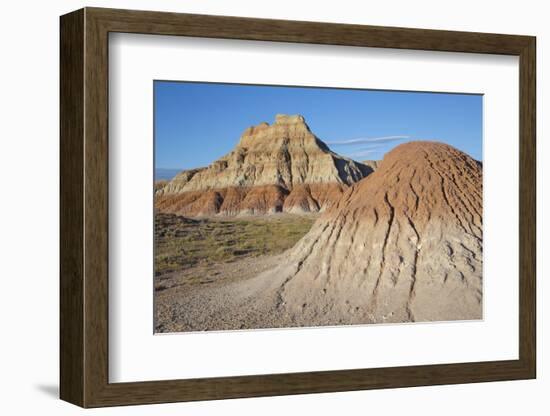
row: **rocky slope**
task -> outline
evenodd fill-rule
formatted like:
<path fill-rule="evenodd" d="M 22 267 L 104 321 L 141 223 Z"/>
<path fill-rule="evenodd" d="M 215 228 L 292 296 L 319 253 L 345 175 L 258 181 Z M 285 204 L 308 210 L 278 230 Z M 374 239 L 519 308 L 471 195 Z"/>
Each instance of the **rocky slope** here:
<path fill-rule="evenodd" d="M 367 176 L 373 171 L 371 167 L 337 155 L 312 133 L 302 116 L 277 115 L 274 125 L 263 123 L 245 130 L 234 150 L 205 168 L 183 171 L 156 193 L 156 207 L 162 212 L 191 216 L 214 215 L 260 214 L 279 212 L 313 212 L 322 211 L 337 201 L 348 186 Z"/>
<path fill-rule="evenodd" d="M 289 258 L 292 265 L 275 272 L 288 276 L 280 289 L 280 303 L 288 314 L 303 322 L 312 320 L 336 323 L 343 317 L 349 322 L 388 322 L 481 319 L 482 309 L 482 172 L 479 164 L 467 155 L 445 144 L 430 142 L 411 142 L 397 147 L 386 156 L 376 172 L 347 191 L 339 203 L 327 212 L 295 248 Z"/>
<path fill-rule="evenodd" d="M 381 161 L 379 160 L 365 160 L 361 162 L 361 163 L 373 169 L 373 171 L 377 169 L 380 165 Z"/>
<path fill-rule="evenodd" d="M 430 142 L 410 142 L 399 146 L 387 154 L 377 170 L 368 177 L 349 188 L 338 202 L 325 212 L 302 239 L 284 255 L 284 263 L 250 279 L 230 285 L 221 284 L 208 292 L 209 301 L 205 299 L 206 292 L 199 289 L 180 299 L 177 307 L 194 316 L 181 329 L 219 329 L 300 326 L 482 319 L 482 165 L 460 151 L 445 144 Z M 200 314 L 193 306 L 195 302 L 200 303 Z M 218 301 L 223 298 L 223 307 Z"/>

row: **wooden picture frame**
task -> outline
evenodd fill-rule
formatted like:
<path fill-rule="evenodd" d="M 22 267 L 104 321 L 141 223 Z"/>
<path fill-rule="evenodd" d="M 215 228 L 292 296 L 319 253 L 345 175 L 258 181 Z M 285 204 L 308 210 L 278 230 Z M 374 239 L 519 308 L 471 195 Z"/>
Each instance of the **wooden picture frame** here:
<path fill-rule="evenodd" d="M 62 16 L 60 20 L 61 39 L 60 50 L 61 81 L 60 102 L 61 158 L 60 327 L 60 395 L 62 399 L 83 407 L 93 407 L 327 392 L 525 379 L 536 378 L 536 310 L 535 267 L 536 237 L 535 62 L 536 42 L 534 37 L 524 36 L 306 22 L 92 8 L 86 8 Z M 519 359 L 515 360 L 298 373 L 123 383 L 109 383 L 108 372 L 108 55 L 108 36 L 110 32 L 305 43 L 509 55 L 519 56 L 520 74 L 519 109 L 520 211 L 519 320 Z"/>

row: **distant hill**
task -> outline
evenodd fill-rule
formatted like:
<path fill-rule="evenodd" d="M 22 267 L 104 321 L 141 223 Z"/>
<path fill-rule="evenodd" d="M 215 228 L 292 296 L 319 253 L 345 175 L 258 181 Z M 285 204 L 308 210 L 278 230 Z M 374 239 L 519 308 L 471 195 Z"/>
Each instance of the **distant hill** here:
<path fill-rule="evenodd" d="M 154 177 L 155 181 L 166 180 L 168 181 L 173 179 L 178 173 L 182 171 L 182 169 L 157 168 L 155 170 Z"/>
<path fill-rule="evenodd" d="M 323 211 L 338 201 L 344 191 L 350 186 L 373 172 L 371 167 L 336 154 L 323 142 L 312 133 L 303 116 L 278 114 L 272 126 L 265 122 L 246 129 L 235 148 L 229 153 L 206 167 L 181 172 L 156 193 L 156 207 L 161 212 L 190 216 L 261 214 L 280 212 L 302 213 Z"/>

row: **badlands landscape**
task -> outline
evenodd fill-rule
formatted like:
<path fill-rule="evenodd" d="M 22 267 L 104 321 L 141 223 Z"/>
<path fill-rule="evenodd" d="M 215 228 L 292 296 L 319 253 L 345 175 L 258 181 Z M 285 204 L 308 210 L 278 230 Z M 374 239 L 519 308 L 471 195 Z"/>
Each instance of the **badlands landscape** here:
<path fill-rule="evenodd" d="M 273 124 L 263 123 L 246 129 L 231 152 L 203 168 L 182 171 L 170 180 L 155 184 L 155 332 L 172 332 L 436 321 L 482 319 L 482 164 L 450 145 L 433 141 L 413 141 L 396 146 L 379 161 L 355 161 L 335 153 L 312 132 L 302 116 L 277 115 Z"/>

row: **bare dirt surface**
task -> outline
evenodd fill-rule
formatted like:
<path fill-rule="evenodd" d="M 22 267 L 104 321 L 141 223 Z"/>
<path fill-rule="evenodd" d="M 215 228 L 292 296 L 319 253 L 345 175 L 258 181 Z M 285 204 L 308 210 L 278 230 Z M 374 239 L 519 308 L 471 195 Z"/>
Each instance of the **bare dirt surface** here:
<path fill-rule="evenodd" d="M 251 322 L 249 317 L 253 314 L 258 314 L 263 320 L 268 318 L 264 307 L 273 303 L 272 292 L 261 290 L 268 287 L 267 281 L 256 279 L 261 273 L 279 267 L 285 260 L 284 255 L 247 257 L 230 263 L 218 263 L 196 268 L 191 268 L 181 272 L 173 272 L 156 278 L 155 287 L 155 332 L 173 332 L 240 329 L 250 328 Z M 259 310 L 257 306 L 263 291 L 267 296 Z"/>
<path fill-rule="evenodd" d="M 482 319 L 482 175 L 481 164 L 460 151 L 444 144 L 432 142 L 411 142 L 397 147 L 386 156 L 376 171 L 347 190 L 341 199 L 318 219 L 308 233 L 293 247 L 281 255 L 244 259 L 229 266 L 216 265 L 200 282 L 186 284 L 185 275 L 171 276 L 159 280 L 156 294 L 157 332 L 217 330 L 398 322 L 465 320 Z"/>

